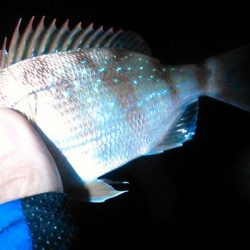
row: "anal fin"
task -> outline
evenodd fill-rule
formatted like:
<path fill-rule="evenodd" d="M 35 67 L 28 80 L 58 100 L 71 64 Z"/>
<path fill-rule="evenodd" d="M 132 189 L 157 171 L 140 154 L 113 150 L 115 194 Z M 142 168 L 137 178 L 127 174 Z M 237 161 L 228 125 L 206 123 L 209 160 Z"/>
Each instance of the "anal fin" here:
<path fill-rule="evenodd" d="M 178 147 L 182 146 L 184 142 L 185 142 L 192 139 L 193 135 L 195 134 L 196 126 L 198 111 L 198 101 L 195 101 L 190 104 L 185 108 L 184 109 L 183 113 L 177 118 L 171 127 L 168 131 L 166 135 L 160 143 L 150 151 L 147 155 L 150 155 L 159 154 L 167 150 Z"/>

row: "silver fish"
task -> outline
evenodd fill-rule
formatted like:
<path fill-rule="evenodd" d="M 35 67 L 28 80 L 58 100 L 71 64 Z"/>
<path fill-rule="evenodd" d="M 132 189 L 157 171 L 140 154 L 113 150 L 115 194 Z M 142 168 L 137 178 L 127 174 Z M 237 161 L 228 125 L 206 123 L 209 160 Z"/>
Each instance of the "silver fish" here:
<path fill-rule="evenodd" d="M 90 191 L 91 201 L 99 202 L 123 193 L 115 190 L 106 182 L 97 178 L 140 156 L 160 153 L 172 148 L 181 146 L 195 134 L 198 108 L 197 101 L 200 96 L 207 95 L 227 102 L 249 111 L 250 103 L 248 78 L 244 77 L 248 71 L 243 63 L 249 59 L 249 46 L 207 60 L 198 65 L 165 66 L 152 56 L 149 47 L 141 37 L 133 32 L 106 30 L 102 28 L 94 29 L 93 24 L 83 29 L 80 22 L 72 31 L 68 27 L 68 20 L 64 23 L 60 29 L 55 28 L 55 19 L 48 28 L 44 28 L 44 17 L 33 30 L 33 17 L 22 35 L 19 34 L 20 20 L 15 30 L 8 48 L 5 40 L 1 54 L 0 87 L 0 106 L 14 109 L 20 111 L 39 127 L 64 155 Z"/>

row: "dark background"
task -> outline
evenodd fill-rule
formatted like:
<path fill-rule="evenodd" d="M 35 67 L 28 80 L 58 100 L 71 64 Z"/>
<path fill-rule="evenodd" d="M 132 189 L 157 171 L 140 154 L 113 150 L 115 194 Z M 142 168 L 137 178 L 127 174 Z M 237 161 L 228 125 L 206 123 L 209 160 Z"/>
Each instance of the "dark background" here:
<path fill-rule="evenodd" d="M 160 155 L 140 158 L 106 176 L 108 179 L 130 181 L 129 193 L 102 204 L 74 204 L 81 230 L 81 237 L 76 244 L 76 249 L 120 249 L 125 247 L 129 249 L 143 249 L 149 245 L 153 249 L 224 249 L 231 247 L 238 249 L 249 249 L 250 213 L 250 114 L 233 107 L 203 96 L 200 100 L 200 108 L 197 132 L 193 140 L 186 143 L 184 147 L 172 150 Z M 151 1 L 147 2 L 127 1 L 104 1 L 100 4 L 96 1 L 50 1 L 10 1 L 0 2 L 0 39 L 10 35 L 20 16 L 26 24 L 32 15 L 39 17 L 36 21 L 43 15 L 47 15 L 47 25 L 52 18 L 57 17 L 59 26 L 67 18 L 71 19 L 72 28 L 79 20 L 86 25 L 93 21 L 98 26 L 131 29 L 141 34 L 151 47 L 153 54 L 166 64 L 185 63 L 194 63 L 206 58 L 250 42 L 250 7 L 235 3 L 222 5 L 208 3 L 190 4 Z"/>

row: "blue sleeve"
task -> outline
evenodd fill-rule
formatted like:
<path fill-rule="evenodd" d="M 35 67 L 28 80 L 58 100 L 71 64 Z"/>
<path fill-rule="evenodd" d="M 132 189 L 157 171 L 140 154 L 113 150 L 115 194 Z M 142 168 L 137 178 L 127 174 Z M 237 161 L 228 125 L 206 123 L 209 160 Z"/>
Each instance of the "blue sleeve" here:
<path fill-rule="evenodd" d="M 0 250 L 12 250 L 20 249 L 24 250 L 37 249 L 69 249 L 73 244 L 78 232 L 71 207 L 71 203 L 65 194 L 59 193 L 45 193 L 36 195 L 22 199 L 9 202 L 0 205 Z"/>
<path fill-rule="evenodd" d="M 28 250 L 32 249 L 32 245 L 29 228 L 25 217 L 22 209 L 22 205 L 20 200 L 17 200 L 9 202 L 0 205 L 0 248 L 3 250 L 14 250 L 19 249 Z"/>

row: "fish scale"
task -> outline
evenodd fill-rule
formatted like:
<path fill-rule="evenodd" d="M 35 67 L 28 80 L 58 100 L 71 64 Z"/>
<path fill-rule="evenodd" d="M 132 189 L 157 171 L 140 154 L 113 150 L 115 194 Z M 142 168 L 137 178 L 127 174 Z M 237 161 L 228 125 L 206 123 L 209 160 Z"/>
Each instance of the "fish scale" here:
<path fill-rule="evenodd" d="M 19 34 L 20 20 L 11 39 L 8 53 L 6 49 L 6 38 L 1 53 L 0 88 L 0 106 L 13 108 L 24 114 L 37 125 L 67 159 L 71 166 L 84 182 L 90 193 L 91 201 L 102 201 L 123 193 L 115 190 L 106 182 L 97 178 L 142 155 L 158 154 L 172 148 L 181 146 L 195 134 L 198 108 L 197 101 L 200 95 L 208 95 L 235 105 L 249 111 L 249 89 L 244 81 L 240 89 L 245 89 L 245 96 L 232 84 L 227 85 L 224 79 L 229 79 L 229 75 L 235 75 L 233 79 L 247 79 L 238 76 L 241 57 L 235 56 L 234 52 L 230 52 L 224 56 L 209 59 L 198 65 L 165 66 L 152 56 L 148 46 L 140 36 L 133 32 L 127 32 L 120 30 L 116 32 L 112 29 L 105 30 L 101 27 L 95 30 L 92 25 L 83 28 L 80 22 L 72 31 L 68 27 L 68 20 L 57 30 L 54 19 L 49 28 L 45 29 L 43 17 L 34 31 L 32 27 L 34 17 L 32 18 L 23 35 Z M 230 64 L 232 56 L 238 60 L 236 65 Z M 247 46 L 243 52 L 250 51 Z M 241 50 L 237 55 L 244 55 Z"/>
<path fill-rule="evenodd" d="M 157 117 L 164 116 L 168 108 L 168 102 L 161 102 L 156 111 L 154 106 L 156 101 L 165 95 L 157 95 L 167 89 L 161 70 L 153 72 L 151 63 L 143 64 L 139 58 L 146 61 L 147 56 L 128 53 L 128 51 L 120 52 L 97 49 L 93 49 L 80 54 L 78 52 L 55 54 L 37 57 L 8 67 L 13 72 L 24 72 L 25 78 L 22 82 L 23 85 L 30 83 L 28 91 L 36 94 L 38 110 L 34 120 L 42 130 L 62 151 L 73 166 L 84 180 L 93 179 L 125 163 L 131 159 L 139 156 L 146 152 L 148 147 L 145 143 L 149 141 L 150 137 L 144 127 L 153 130 L 157 128 L 158 121 Z M 97 157 L 99 166 L 87 166 L 91 168 L 98 168 L 98 174 L 90 176 L 89 171 L 82 166 L 87 152 L 91 146 L 94 150 L 93 157 Z M 112 81 L 123 74 L 118 71 L 126 71 L 129 66 L 133 68 L 127 78 L 119 83 Z M 103 66 L 103 62 L 100 58 L 108 57 L 109 65 L 104 72 L 99 72 Z M 77 161 L 69 153 L 77 147 L 81 148 Z M 38 91 L 45 85 L 56 90 L 56 97 L 46 90 Z M 98 138 L 95 134 L 97 130 L 104 131 L 99 138 L 102 144 L 91 143 Z M 17 105 L 12 107 L 18 109 L 31 118 L 32 114 Z M 146 81 L 138 81 L 135 85 L 133 81 L 142 73 Z M 86 64 L 79 64 L 79 60 L 93 61 L 90 65 Z M 72 83 L 72 79 L 81 87 L 81 91 Z M 48 70 L 42 68 L 53 69 L 52 74 L 48 74 Z M 48 124 L 48 120 L 57 125 L 55 127 Z M 162 79 L 158 84 L 153 78 Z M 134 66 L 135 59 L 141 63 Z M 116 60 L 119 56 L 123 58 L 120 62 Z M 115 102 L 113 106 L 108 105 L 110 101 Z M 85 99 L 90 99 L 87 105 Z M 138 105 L 138 100 L 143 104 Z M 55 74 L 62 71 L 65 73 Z"/>
<path fill-rule="evenodd" d="M 158 124 L 158 120 L 154 117 L 158 113 L 158 115 L 164 115 L 163 110 L 167 110 L 165 103 L 162 108 L 158 107 L 159 112 L 154 112 L 154 101 L 163 97 L 157 95 L 152 99 L 152 92 L 162 91 L 162 87 L 167 90 L 167 85 L 161 81 L 159 88 L 150 77 L 153 72 L 149 71 L 144 73 L 141 68 L 143 64 L 137 59 L 140 63 L 137 67 L 130 71 L 132 75 L 127 77 L 126 84 L 122 83 L 118 84 L 113 81 L 114 78 L 119 78 L 121 74 L 115 70 L 119 67 L 122 70 L 133 66 L 135 58 L 140 58 L 144 56 L 131 54 L 117 63 L 116 59 L 112 62 L 112 57 L 115 53 L 116 57 L 121 56 L 121 52 L 117 53 L 98 49 L 93 49 L 80 56 L 78 52 L 56 54 L 48 55 L 46 59 L 46 63 L 39 63 L 46 58 L 39 57 L 11 66 L 13 71 L 23 71 L 14 69 L 16 67 L 22 67 L 25 71 L 25 79 L 23 83 L 33 87 L 30 91 L 37 93 L 37 103 L 36 105 L 40 107 L 34 121 L 50 139 L 51 137 L 55 143 L 67 157 L 70 163 L 81 173 L 81 177 L 85 180 L 96 178 L 97 175 L 89 177 L 89 172 L 82 167 L 85 157 L 91 145 L 98 162 L 98 175 L 102 175 L 111 170 L 126 162 L 131 158 L 140 156 L 147 149 L 145 142 L 148 142 L 149 137 L 146 132 L 148 124 L 153 131 L 158 128 L 149 122 L 154 121 Z M 41 92 L 37 91 L 46 81 L 46 86 L 52 86 L 56 88 L 57 96 L 51 95 L 46 90 Z M 107 57 L 111 66 L 107 67 L 107 72 L 97 73 L 102 66 L 103 62 L 100 58 Z M 140 71 L 147 80 L 143 83 L 133 84 L 134 79 Z M 95 130 L 106 131 L 99 136 L 102 144 L 98 146 L 92 143 L 96 139 Z M 55 134 L 55 130 L 48 121 L 42 114 L 46 114 L 46 116 L 51 113 L 48 120 L 54 121 L 57 126 L 61 128 L 59 132 Z M 71 148 L 75 149 L 77 147 L 81 148 L 77 162 L 70 154 Z M 78 63 L 80 57 L 91 61 L 95 66 L 93 69 L 88 65 Z M 72 79 L 84 88 L 79 93 L 75 86 L 70 83 Z M 47 71 L 41 70 L 46 67 L 53 68 L 53 74 L 49 75 Z M 65 64 L 71 64 L 66 69 L 63 74 L 55 72 L 61 72 Z M 114 98 L 116 102 L 114 106 L 106 105 Z M 84 109 L 86 105 L 85 100 L 89 98 L 90 105 L 87 109 Z M 17 104 L 17 109 L 29 116 L 26 110 L 22 110 Z M 147 83 L 146 92 L 139 89 Z M 138 108 L 138 101 L 146 103 Z M 106 74 L 109 76 L 102 80 L 102 74 Z M 127 97 L 130 95 L 134 96 L 129 102 Z M 158 77 L 159 72 L 155 72 L 153 77 Z M 80 129 L 75 131 L 75 126 Z M 125 158 L 124 152 L 128 152 Z M 123 55 L 127 55 L 126 50 Z M 97 82 L 99 78 L 102 82 Z M 131 140 L 136 142 L 131 144 Z M 129 63 L 131 59 L 133 63 Z M 145 130 L 141 128 L 145 126 Z M 111 126 L 111 121 L 114 125 Z"/>

